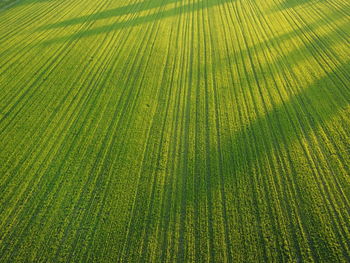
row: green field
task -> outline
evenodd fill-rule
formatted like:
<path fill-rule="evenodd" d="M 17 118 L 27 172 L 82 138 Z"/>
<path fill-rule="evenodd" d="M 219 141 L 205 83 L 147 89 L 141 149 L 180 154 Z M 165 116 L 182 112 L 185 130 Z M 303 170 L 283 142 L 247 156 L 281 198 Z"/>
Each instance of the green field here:
<path fill-rule="evenodd" d="M 104 0 L 0 0 L 0 262 L 328 262 L 350 262 L 350 0 Z"/>

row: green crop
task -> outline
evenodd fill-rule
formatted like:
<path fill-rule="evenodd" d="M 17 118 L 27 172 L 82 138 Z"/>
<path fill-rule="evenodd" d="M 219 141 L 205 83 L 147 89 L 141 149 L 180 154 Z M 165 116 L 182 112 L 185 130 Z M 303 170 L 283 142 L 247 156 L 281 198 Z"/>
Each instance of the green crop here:
<path fill-rule="evenodd" d="M 350 262 L 350 45 L 349 0 L 298 0 L 117 0 L 0 0 L 0 262 Z"/>

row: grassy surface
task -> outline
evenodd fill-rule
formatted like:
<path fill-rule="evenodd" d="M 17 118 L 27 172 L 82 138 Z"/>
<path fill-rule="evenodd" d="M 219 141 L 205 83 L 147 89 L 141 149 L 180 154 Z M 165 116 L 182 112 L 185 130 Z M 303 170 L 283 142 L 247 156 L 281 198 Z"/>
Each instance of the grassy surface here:
<path fill-rule="evenodd" d="M 0 262 L 208 262 L 253 262 L 258 261 L 281 262 L 350 262 L 350 38 L 350 5 L 348 0 L 198 0 L 194 1 L 160 0 L 20 0 L 0 10 Z"/>

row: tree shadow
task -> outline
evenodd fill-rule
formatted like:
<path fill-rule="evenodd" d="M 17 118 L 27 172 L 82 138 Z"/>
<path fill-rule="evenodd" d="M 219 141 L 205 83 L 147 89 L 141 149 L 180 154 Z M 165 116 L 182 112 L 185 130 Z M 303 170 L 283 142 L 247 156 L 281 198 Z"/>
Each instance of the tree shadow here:
<path fill-rule="evenodd" d="M 141 12 L 155 8 L 159 8 L 163 6 L 178 2 L 178 0 L 171 0 L 166 2 L 162 1 L 158 1 L 146 0 L 146 1 L 134 3 L 116 8 L 102 11 L 100 12 L 82 16 L 47 25 L 38 28 L 38 30 L 45 30 L 57 28 L 70 26 L 78 24 L 84 24 L 82 23 L 92 22 L 113 17 L 123 16 L 125 15 L 132 14 L 136 11 L 137 12 Z"/>
<path fill-rule="evenodd" d="M 310 249 L 310 257 L 317 261 L 335 258 L 332 244 L 322 236 L 322 223 L 314 210 L 314 203 L 326 208 L 320 212 L 328 212 L 332 230 L 340 248 L 348 259 L 347 248 L 349 242 L 343 239 L 350 224 L 341 220 L 349 215 L 348 197 L 349 187 L 339 169 L 350 173 L 348 160 L 344 160 L 345 153 L 340 151 L 335 141 L 328 142 L 332 135 L 342 136 L 345 144 L 349 139 L 348 127 L 349 121 L 344 114 L 339 116 L 344 119 L 338 130 L 331 130 L 332 118 L 349 106 L 350 102 L 350 64 L 347 62 L 342 65 L 332 65 L 332 71 L 324 71 L 320 78 L 306 87 L 285 87 L 286 92 L 290 90 L 287 100 L 282 96 L 279 104 L 275 104 L 269 109 L 258 110 L 256 105 L 238 105 L 235 110 L 246 107 L 246 115 L 254 111 L 247 124 L 241 126 L 238 131 L 223 138 L 225 124 L 219 121 L 219 110 L 212 109 L 216 96 L 226 87 L 214 87 L 209 83 L 197 89 L 206 89 L 205 95 L 201 93 L 201 99 L 206 105 L 200 111 L 190 97 L 184 98 L 187 113 L 177 119 L 184 118 L 185 125 L 179 127 L 184 130 L 178 135 L 184 137 L 180 146 L 174 146 L 174 152 L 181 157 L 176 160 L 169 160 L 171 168 L 173 162 L 180 162 L 178 170 L 167 169 L 170 175 L 164 181 L 164 205 L 159 209 L 156 197 L 162 193 L 157 188 L 157 176 L 164 176 L 159 156 L 151 156 L 152 149 L 159 147 L 159 155 L 166 146 L 158 125 L 153 126 L 150 132 L 156 142 L 160 136 L 160 146 L 149 143 L 149 151 L 145 151 L 147 157 L 141 170 L 140 190 L 136 192 L 134 213 L 130 213 L 130 230 L 126 236 L 124 254 L 120 253 L 120 258 L 130 262 L 147 261 L 148 253 L 154 248 L 152 232 L 159 227 L 159 242 L 161 249 L 159 262 L 166 262 L 167 253 L 178 254 L 178 262 L 185 261 L 186 249 L 186 221 L 190 213 L 190 209 L 194 209 L 194 240 L 209 240 L 208 255 L 202 256 L 203 261 L 215 261 L 216 256 L 214 250 L 218 251 L 224 248 L 214 239 L 214 232 L 219 230 L 219 219 L 213 218 L 221 205 L 226 246 L 233 249 L 232 226 L 229 222 L 233 213 L 229 211 L 234 208 L 234 216 L 238 217 L 239 234 L 235 237 L 242 246 L 252 241 L 261 261 L 267 258 L 267 244 L 274 240 L 280 242 L 273 252 L 281 263 L 285 258 L 283 234 L 279 222 L 285 222 L 292 238 L 291 250 L 296 251 L 296 261 L 309 261 L 304 257 L 303 250 L 308 250 L 299 244 L 299 239 L 305 239 Z M 335 38 L 339 32 L 335 31 L 321 37 L 305 38 L 304 44 L 273 62 L 282 69 L 289 72 L 294 62 L 296 64 L 310 58 L 303 53 L 314 55 L 316 49 L 325 49 L 329 55 L 329 43 L 323 38 Z M 143 17 L 134 18 L 129 23 L 121 22 L 114 25 L 91 30 L 54 41 L 80 38 L 161 19 L 163 15 L 170 16 L 195 10 L 189 6 L 185 6 Z M 199 141 L 198 151 L 192 157 L 189 152 L 190 132 L 190 117 L 197 113 L 203 117 L 197 122 L 203 121 L 208 130 L 203 132 L 206 136 Z M 305 27 L 251 47 L 252 50 L 264 50 L 274 42 L 280 42 L 305 35 L 309 28 Z M 164 106 L 164 101 L 169 97 L 172 87 L 160 87 L 164 91 L 164 98 L 160 96 L 155 118 L 158 123 L 170 116 L 173 109 L 167 111 Z M 173 238 L 181 243 L 177 246 L 168 242 L 168 233 L 171 225 L 173 206 L 180 215 L 178 233 Z M 91 199 L 97 204 L 101 197 L 93 194 L 82 213 L 81 225 L 89 226 L 93 219 L 90 206 Z M 252 98 L 260 93 L 250 94 L 251 90 L 265 85 L 255 78 L 256 84 L 229 88 Z M 313 196 L 306 186 L 303 172 L 311 174 L 319 200 L 313 200 Z M 207 202 L 208 225 L 199 225 L 201 215 L 198 202 Z M 108 185 L 107 172 L 103 170 L 98 177 L 98 185 L 90 192 L 98 194 L 100 186 Z M 315 167 L 313 158 L 324 155 L 326 171 L 321 171 L 322 167 Z M 38 198 L 44 203 L 51 190 L 47 187 L 47 191 L 38 191 Z M 253 62 L 251 67 L 260 75 L 268 71 L 267 67 L 260 67 Z M 333 191 L 339 194 L 338 206 L 345 208 L 338 213 L 334 203 Z M 277 214 L 274 206 L 277 202 L 281 204 L 285 218 Z M 314 136 L 319 143 L 320 152 L 307 148 L 315 142 Z M 251 222 L 256 233 L 244 233 L 244 228 Z M 109 160 L 115 158 L 112 151 L 108 150 L 105 167 L 109 167 Z M 79 232 L 75 240 L 81 241 L 89 230 Z M 248 70 L 243 77 L 254 80 L 254 72 Z M 275 101 L 266 93 L 258 99 Z M 293 149 L 296 145 L 304 155 L 293 154 Z M 211 137 L 217 135 L 219 144 L 210 142 Z M 233 262 L 233 253 L 227 252 L 228 262 Z M 231 192 L 238 197 L 230 199 L 225 195 Z M 94 236 L 86 242 L 93 248 Z M 246 58 L 250 56 L 248 49 L 241 53 Z M 105 235 L 94 228 L 93 235 Z M 272 207 L 264 208 L 260 205 L 263 201 Z M 72 250 L 70 256 L 79 256 L 79 252 Z M 340 164 L 330 164 L 333 159 L 338 159 Z M 184 89 L 190 89 L 194 84 L 190 82 Z M 69 240 L 62 239 L 62 243 L 69 246 Z M 97 168 L 91 171 L 93 175 L 100 172 Z M 172 203 L 174 195 L 180 204 Z M 274 232 L 270 237 L 271 232 L 266 231 L 270 226 Z M 201 131 L 201 127 L 196 124 L 194 129 Z M 249 234 L 258 236 L 249 240 Z M 196 198 L 190 199 L 192 190 Z M 201 2 L 206 7 L 214 5 Z M 270 156 L 276 156 L 276 160 L 270 160 Z M 85 196 L 82 193 L 79 199 L 84 200 Z M 18 248 L 22 244 L 15 239 Z M 76 24 L 71 19 L 67 24 Z M 53 178 L 49 185 L 56 184 Z M 194 186 L 190 186 L 191 180 L 195 181 Z M 216 115 L 211 120 L 208 115 Z M 178 180 L 173 185 L 170 180 Z M 247 217 L 254 219 L 248 222 Z M 295 157 L 303 157 L 301 161 Z M 40 204 L 35 212 L 40 210 Z M 250 201 L 251 207 L 246 206 Z M 195 169 L 191 166 L 195 162 Z M 301 222 L 297 222 L 298 215 Z"/>
<path fill-rule="evenodd" d="M 333 260 L 339 256 L 333 249 L 333 244 L 325 237 L 322 229 L 324 224 L 313 206 L 315 201 L 330 218 L 330 224 L 341 251 L 349 259 L 347 252 L 349 244 L 346 238 L 350 224 L 343 219 L 349 217 L 349 195 L 350 191 L 343 168 L 350 174 L 349 164 L 335 141 L 330 146 L 323 134 L 334 136 L 337 132 L 331 129 L 330 123 L 333 117 L 350 105 L 350 93 L 341 73 L 350 71 L 350 64 L 346 63 L 304 89 L 298 94 L 254 119 L 235 134 L 221 141 L 219 136 L 219 148 L 209 148 L 205 158 L 197 152 L 195 170 L 192 167 L 193 163 L 187 155 L 186 144 L 182 146 L 180 165 L 183 169 L 176 179 L 178 185 L 175 189 L 171 182 L 167 182 L 164 196 L 166 207 L 161 209 L 161 228 L 160 241 L 164 246 L 158 262 L 168 258 L 173 259 L 174 253 L 179 262 L 186 261 L 186 220 L 190 213 L 195 217 L 195 222 L 200 220 L 200 203 L 207 202 L 208 218 L 207 238 L 210 249 L 208 257 L 213 261 L 223 248 L 214 242 L 220 218 L 226 235 L 225 245 L 230 248 L 226 250 L 228 262 L 234 262 L 232 253 L 233 245 L 230 211 L 234 206 L 240 232 L 249 225 L 255 230 L 253 240 L 259 257 L 266 260 L 271 246 L 271 239 L 277 243 L 273 253 L 281 262 L 289 258 L 293 261 L 316 261 Z M 147 163 L 147 168 L 141 171 L 140 190 L 137 195 L 134 210 L 130 222 L 131 227 L 125 241 L 126 249 L 120 257 L 135 260 L 142 258 L 147 258 L 148 244 L 152 230 L 158 227 L 154 218 L 158 208 L 154 203 L 156 187 L 147 188 L 149 181 L 156 185 L 157 177 L 163 176 L 157 159 L 155 164 Z M 179 246 L 168 244 L 168 232 L 171 227 L 169 222 L 173 214 L 168 206 L 172 206 L 172 196 L 176 190 L 181 197 L 178 213 L 180 213 Z M 329 170 L 323 172 L 321 167 L 314 167 L 313 162 L 323 154 L 328 161 L 325 165 Z M 198 222 L 194 224 L 194 239 L 201 240 L 202 230 Z M 249 237 L 243 233 L 235 238 L 243 245 L 249 243 Z M 220 134 L 222 128 L 207 120 L 206 126 Z M 281 230 L 280 221 L 287 222 L 290 239 Z M 276 204 L 281 205 L 283 217 L 275 213 Z M 220 205 L 223 214 L 214 218 L 215 211 Z M 150 210 L 145 210 L 145 202 L 150 195 Z M 283 249 L 283 239 L 289 239 L 289 245 Z M 331 162 L 338 160 L 343 165 L 332 166 Z M 318 137 L 318 145 L 314 147 L 314 136 Z M 297 155 L 293 152 L 296 147 L 302 150 Z M 348 208 L 339 212 L 337 206 Z M 135 247 L 139 247 L 141 251 L 133 253 Z M 315 195 L 321 198 L 317 201 L 313 200 Z M 318 153 L 316 147 L 320 147 L 322 153 Z M 159 130 L 155 129 L 153 134 L 159 134 Z M 232 201 L 232 190 L 236 197 Z M 345 119 L 344 124 L 349 123 L 349 119 Z M 272 156 L 276 156 L 277 160 L 271 160 Z M 338 195 L 336 204 L 334 194 Z M 251 207 L 246 207 L 247 203 L 251 203 Z M 194 179 L 196 185 L 191 185 Z M 311 185 L 317 189 L 311 190 Z M 350 81 L 350 76 L 345 77 Z M 201 148 L 206 148 L 205 143 Z M 284 249 L 292 251 L 288 253 Z"/>
<path fill-rule="evenodd" d="M 17 7 L 25 5 L 28 5 L 36 3 L 49 2 L 53 0 L 0 0 L 0 12 L 4 11 Z"/>
<path fill-rule="evenodd" d="M 324 0 L 283 0 L 280 4 L 276 6 L 276 11 L 277 9 L 280 10 L 294 8 L 301 7 L 307 5 L 312 4 L 323 1 Z"/>
<path fill-rule="evenodd" d="M 308 189 L 309 185 L 305 184 L 308 179 L 302 178 L 308 174 L 313 181 L 310 185 L 314 185 L 318 194 L 321 198 L 319 202 L 331 217 L 331 225 L 343 252 L 349 260 L 347 252 L 350 243 L 346 240 L 348 230 L 350 226 L 348 222 L 342 221 L 350 216 L 349 203 L 350 188 L 347 184 L 346 174 L 350 175 L 350 167 L 343 151 L 346 146 L 341 140 L 336 140 L 329 144 L 328 140 L 334 136 L 347 141 L 350 137 L 346 135 L 349 131 L 346 125 L 350 120 L 342 114 L 342 125 L 337 132 L 329 122 L 340 112 L 344 111 L 350 104 L 350 93 L 348 87 L 350 76 L 342 74 L 350 71 L 350 63 L 347 62 L 300 92 L 287 101 L 275 106 L 264 114 L 253 120 L 230 138 L 222 147 L 221 151 L 227 155 L 220 157 L 222 165 L 227 167 L 226 173 L 222 173 L 223 181 L 211 181 L 224 189 L 225 181 L 236 181 L 231 177 L 252 176 L 255 172 L 257 177 L 246 180 L 252 188 L 253 197 L 252 201 L 256 204 L 260 203 L 258 191 L 271 192 L 274 186 L 280 188 L 282 194 L 278 197 L 284 208 L 293 231 L 297 231 L 296 226 L 292 226 L 291 199 L 299 204 L 298 211 L 302 221 L 301 224 L 306 234 L 306 239 L 311 251 L 310 256 L 317 261 L 329 257 L 329 259 L 336 257 L 331 244 L 323 235 L 321 230 L 314 226 L 320 225 L 321 219 L 312 210 L 310 206 L 312 192 Z M 257 207 L 256 221 L 258 226 L 263 224 L 263 217 L 269 220 L 273 228 L 278 231 L 278 224 L 268 215 L 274 211 Z M 283 187 L 275 180 L 275 186 L 269 184 L 262 171 L 256 173 L 255 169 L 262 169 L 262 163 L 270 167 L 275 177 L 280 176 Z M 313 162 L 323 158 L 328 161 L 321 167 L 313 167 Z M 298 258 L 302 258 L 302 253 L 295 236 L 294 250 L 297 251 Z M 265 202 L 272 207 L 275 201 L 273 197 L 265 196 Z M 262 249 L 266 240 L 263 228 L 259 240 Z M 280 159 L 275 163 L 268 159 L 275 155 Z M 293 154 L 294 147 L 302 150 L 298 155 Z M 338 214 L 337 206 L 348 207 Z M 288 198 L 288 191 L 293 192 L 293 199 Z M 290 166 L 290 173 L 283 171 L 287 166 Z M 246 167 L 238 171 L 237 167 Z M 277 233 L 274 240 L 279 240 Z M 306 169 L 299 166 L 305 164 Z M 282 251 L 278 251 L 282 259 Z"/>
<path fill-rule="evenodd" d="M 243 87 L 236 91 L 253 100 L 249 106 L 242 103 L 237 109 L 246 107 L 246 115 L 255 112 L 258 117 L 251 117 L 248 124 L 244 125 L 236 133 L 224 138 L 220 138 L 224 128 L 219 121 L 219 111 L 213 119 L 204 118 L 208 134 L 217 130 L 217 148 L 210 146 L 210 136 L 200 143 L 199 149 L 208 149 L 204 156 L 198 151 L 191 161 L 188 152 L 190 138 L 184 138 L 184 143 L 181 147 L 181 163 L 182 173 L 179 180 L 181 189 L 178 193 L 181 197 L 180 207 L 179 248 L 165 246 L 169 251 L 178 250 L 177 254 L 179 262 L 186 261 L 186 219 L 189 213 L 199 221 L 199 202 L 207 201 L 208 216 L 207 237 L 210 249 L 208 257 L 211 261 L 215 261 L 215 255 L 221 248 L 216 244 L 214 235 L 218 223 L 214 217 L 215 207 L 221 206 L 225 241 L 228 247 L 232 246 L 229 211 L 233 205 L 241 232 L 249 223 L 247 217 L 253 218 L 251 223 L 256 231 L 254 242 L 262 261 L 267 261 L 271 240 L 276 242 L 273 252 L 280 262 L 287 261 L 287 255 L 291 261 L 330 261 L 339 257 L 329 237 L 324 235 L 323 227 L 329 227 L 337 240 L 339 248 L 345 259 L 350 260 L 348 249 L 350 245 L 347 239 L 350 225 L 346 220 L 350 215 L 349 197 L 350 187 L 347 183 L 347 177 L 350 173 L 349 163 L 344 150 L 350 137 L 348 125 L 350 120 L 344 113 L 350 105 L 350 64 L 348 60 L 342 64 L 332 64 L 312 83 L 305 87 L 299 86 L 284 88 L 289 93 L 287 99 L 280 94 L 280 103 L 272 105 L 271 109 L 259 109 L 254 100 L 274 102 L 272 95 L 255 93 L 256 98 L 250 94 L 252 87 Z M 154 208 L 152 199 L 156 193 L 146 188 L 147 183 L 163 173 L 158 163 L 147 163 L 147 169 L 142 170 L 141 189 L 136 198 L 136 206 L 130 222 L 131 229 L 126 238 L 125 256 L 146 258 L 147 244 L 151 230 L 156 227 L 152 221 L 155 211 L 144 211 L 144 200 L 151 196 L 150 205 Z M 337 37 L 338 31 L 343 31 L 345 27 L 330 33 L 305 40 L 304 44 L 274 62 L 278 66 L 283 65 L 283 60 L 291 63 L 281 67 L 281 71 L 291 71 L 291 65 L 309 59 L 305 54 L 317 55 L 316 49 L 326 51 L 327 59 L 320 61 L 328 65 L 326 60 L 332 58 L 329 43 L 324 39 Z M 161 242 L 166 245 L 168 241 L 167 233 L 170 228 L 171 211 L 166 210 L 161 212 L 162 227 Z M 266 46 L 295 37 L 302 38 L 310 28 L 306 27 L 268 41 Z M 288 226 L 287 232 L 290 236 L 289 245 L 283 248 L 283 240 L 288 238 L 281 233 L 280 221 L 286 221 Z M 175 190 L 169 181 L 169 186 L 165 191 L 164 197 L 167 204 L 172 202 L 171 196 Z M 144 237 L 141 254 L 133 255 L 131 251 L 140 240 L 140 236 Z M 221 91 L 213 87 L 206 94 L 214 99 Z M 260 68 L 256 64 L 252 64 L 258 75 L 268 71 L 268 66 Z M 201 239 L 201 231 L 196 223 L 194 234 L 196 241 Z M 245 244 L 249 243 L 249 238 L 242 232 L 238 242 Z M 335 117 L 340 118 L 337 129 L 332 128 L 332 121 Z M 274 89 L 265 86 L 256 79 L 255 88 Z M 225 196 L 233 190 L 237 196 L 235 201 Z M 232 252 L 226 249 L 228 262 L 234 262 Z M 320 216 L 323 212 L 329 219 L 329 224 L 325 225 Z M 276 204 L 281 205 L 283 217 L 276 214 Z M 182 134 L 186 137 L 191 133 L 196 133 L 185 127 Z M 173 256 L 166 256 L 167 252 L 164 248 L 159 261 Z M 250 72 L 244 76 L 248 79 L 254 79 L 254 72 Z M 159 127 L 155 127 L 150 134 L 160 134 Z M 204 115 L 213 114 L 208 106 Z M 190 107 L 190 97 L 184 107 Z M 320 213 L 315 207 L 316 202 L 320 209 Z M 158 119 L 163 117 L 160 109 Z M 347 207 L 339 212 L 338 207 Z M 206 104 L 215 105 L 217 101 Z M 199 197 L 192 199 L 191 194 Z M 213 202 L 214 195 L 218 203 Z M 253 206 L 247 208 L 247 202 Z M 192 180 L 197 182 L 191 186 Z M 196 112 L 192 109 L 187 112 Z M 265 202 L 266 206 L 260 204 Z"/>
<path fill-rule="evenodd" d="M 177 3 L 177 1 L 173 0 L 169 2 L 165 1 L 152 3 L 154 2 L 146 0 L 147 1 L 122 7 L 93 14 L 60 22 L 39 28 L 38 30 L 45 30 L 69 26 L 70 25 L 81 24 L 87 22 L 94 22 L 99 20 L 131 14 L 136 14 L 135 17 L 127 20 L 118 22 L 81 31 L 66 36 L 60 37 L 45 41 L 39 44 L 48 45 L 60 42 L 64 42 L 84 38 L 117 30 L 133 27 L 140 25 L 175 16 L 198 11 L 202 9 L 206 9 L 223 4 L 227 2 L 233 2 L 236 0 L 219 0 L 213 1 L 203 0 L 196 2 L 173 7 L 167 10 L 158 10 L 153 13 L 146 15 L 138 16 L 137 13 L 141 11 L 149 10 L 153 8 L 159 8 L 161 9 L 167 5 L 173 3 Z"/>

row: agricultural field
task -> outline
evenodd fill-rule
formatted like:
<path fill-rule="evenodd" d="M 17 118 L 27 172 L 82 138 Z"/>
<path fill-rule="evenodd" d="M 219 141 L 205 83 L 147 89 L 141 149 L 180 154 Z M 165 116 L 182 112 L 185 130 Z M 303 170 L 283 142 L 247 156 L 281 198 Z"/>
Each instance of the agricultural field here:
<path fill-rule="evenodd" d="M 350 262 L 350 2 L 345 0 L 19 0 L 0 0 L 0 262 L 330 262 Z"/>

